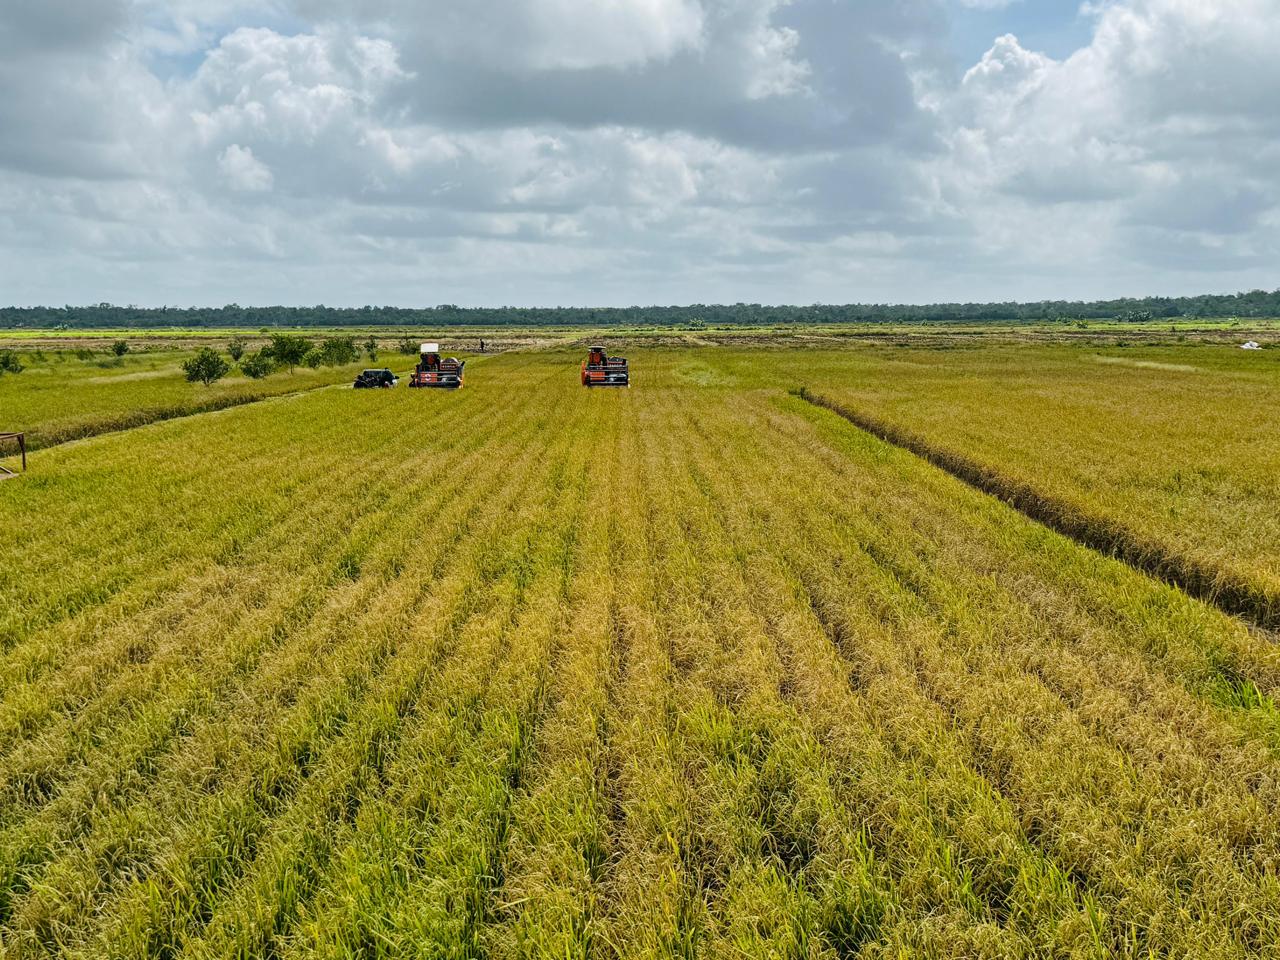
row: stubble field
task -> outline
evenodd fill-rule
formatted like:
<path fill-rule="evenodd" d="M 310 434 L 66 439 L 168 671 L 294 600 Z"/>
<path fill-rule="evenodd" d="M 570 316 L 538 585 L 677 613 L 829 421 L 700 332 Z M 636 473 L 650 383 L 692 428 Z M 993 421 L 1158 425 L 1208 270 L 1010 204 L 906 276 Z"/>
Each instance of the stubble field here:
<path fill-rule="evenodd" d="M 592 393 L 577 386 L 576 351 L 514 354 L 486 360 L 461 392 L 323 390 L 162 423 L 43 452 L 25 477 L 0 486 L 0 951 L 14 956 L 241 957 L 1277 957 L 1280 940 L 1280 655 L 1269 633 L 1059 533 L 793 392 L 801 387 L 1076 496 L 1086 474 L 1106 490 L 1087 502 L 1215 559 L 1214 529 L 1187 522 L 1198 487 L 1166 491 L 1188 514 L 1130 510 L 1114 475 L 1035 445 L 1078 424 L 1035 433 L 1010 412 L 1026 402 L 927 352 L 632 350 L 633 389 Z M 1089 361 L 1094 395 L 1141 399 L 1151 368 Z M 1214 499 L 1214 510 L 1243 529 L 1274 503 L 1265 484 Z M 1152 406 L 1113 401 L 1118 431 L 1147 443 Z M 1178 394 L 1186 424 L 1222 399 L 1207 387 Z M 1207 466 L 1241 485 L 1255 467 L 1239 457 Z M 1275 549 L 1256 542 L 1240 563 L 1274 573 Z M 1204 460 L 1192 440 L 1163 459 L 1169 471 Z M 907 391 L 894 356 L 932 371 Z M 1271 380 L 1238 387 L 1265 405 Z M 1041 388 L 1053 404 L 1060 384 L 1046 367 Z M 976 415 L 961 402 L 980 393 L 991 398 Z M 1082 428 L 1075 448 L 1088 452 L 1097 436 Z"/>

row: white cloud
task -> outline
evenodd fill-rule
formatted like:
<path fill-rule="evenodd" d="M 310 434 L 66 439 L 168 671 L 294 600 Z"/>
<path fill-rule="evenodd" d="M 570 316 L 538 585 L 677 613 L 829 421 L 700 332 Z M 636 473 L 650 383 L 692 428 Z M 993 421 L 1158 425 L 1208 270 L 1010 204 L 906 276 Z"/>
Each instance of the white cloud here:
<path fill-rule="evenodd" d="M 1280 204 L 1280 166 L 1260 164 L 1260 157 L 1276 158 L 1280 117 L 1274 106 L 1280 93 L 1280 68 L 1271 52 L 1280 44 L 1280 5 L 1270 0 L 1239 0 L 1211 5 L 1187 0 L 1132 0 L 1093 7 L 1096 26 L 1092 43 L 1061 62 L 1023 48 L 1013 36 L 1002 37 L 965 76 L 959 93 L 946 104 L 953 127 L 947 164 L 939 173 L 959 211 L 983 210 L 971 219 L 982 244 L 1026 262 L 1045 257 L 1042 244 L 1026 240 L 1041 233 L 1048 208 L 1062 208 L 1054 214 L 1055 245 L 1071 251 L 1078 268 L 1148 270 L 1165 261 L 1179 270 L 1202 268 L 1209 276 L 1234 261 L 1246 269 L 1280 248 L 1266 215 Z M 1200 248 L 1203 258 L 1187 255 Z"/>
<path fill-rule="evenodd" d="M 1113 0 L 1090 7 L 1092 42 L 1056 60 L 1007 35 L 968 70 L 946 70 L 944 0 L 474 0 L 470 4 L 400 0 L 216 0 L 51 0 L 0 8 L 0 282 L 13 300 L 528 302 L 990 298 L 1124 293 L 1269 284 L 1280 242 L 1280 0 Z M 234 263 L 237 288 L 208 287 L 207 260 Z"/>
<path fill-rule="evenodd" d="M 255 157 L 251 149 L 237 144 L 232 144 L 223 151 L 219 158 L 219 167 L 224 177 L 233 190 L 245 192 L 268 192 L 272 187 L 274 180 L 271 170 Z"/>
<path fill-rule="evenodd" d="M 396 34 L 408 33 L 427 55 L 440 59 L 466 61 L 505 71 L 585 70 L 600 67 L 632 67 L 654 61 L 664 61 L 680 51 L 700 48 L 703 39 L 704 7 L 696 0 L 469 0 L 464 4 L 410 0 L 366 0 L 357 7 L 360 22 L 394 24 Z M 351 15 L 352 5 L 335 0 L 301 0 L 300 9 L 318 20 L 343 19 Z"/>

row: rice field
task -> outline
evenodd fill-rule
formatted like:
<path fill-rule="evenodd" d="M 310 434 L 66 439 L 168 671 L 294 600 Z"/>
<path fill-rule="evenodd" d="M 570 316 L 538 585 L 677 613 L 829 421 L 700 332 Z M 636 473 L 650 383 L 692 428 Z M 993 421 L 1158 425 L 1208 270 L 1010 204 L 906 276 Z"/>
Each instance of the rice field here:
<path fill-rule="evenodd" d="M 19 957 L 1212 957 L 1280 957 L 1280 652 L 1270 637 L 1171 586 L 1049 530 L 925 461 L 791 392 L 802 355 L 711 348 L 631 350 L 633 389 L 593 393 L 577 386 L 577 353 L 555 351 L 490 358 L 460 392 L 323 390 L 145 427 L 43 452 L 26 478 L 0 487 L 0 865 L 0 955 Z M 868 364 L 836 351 L 807 355 L 829 383 L 867 392 Z"/>
<path fill-rule="evenodd" d="M 1062 519 L 1086 536 L 1220 600 L 1271 628 L 1280 628 L 1280 460 L 1280 350 L 1247 352 L 1225 345 L 1170 344 L 1143 347 L 985 346 L 979 349 L 876 349 L 831 353 L 811 364 L 806 357 L 783 357 L 787 375 L 873 431 L 890 436 L 1053 519 Z"/>
<path fill-rule="evenodd" d="M 283 371 L 259 380 L 251 380 L 234 368 L 226 378 L 210 386 L 187 382 L 180 366 L 194 351 L 165 349 L 161 339 L 153 342 L 162 349 L 133 352 L 117 359 L 99 348 L 84 360 L 69 351 L 21 351 L 22 373 L 0 376 L 0 431 L 25 431 L 33 449 L 191 414 L 206 412 L 327 385 L 350 382 L 367 361 L 348 366 L 313 369 L 298 367 L 292 374 Z M 394 354 L 379 359 L 378 366 L 390 362 L 398 368 L 412 367 L 412 361 Z"/>

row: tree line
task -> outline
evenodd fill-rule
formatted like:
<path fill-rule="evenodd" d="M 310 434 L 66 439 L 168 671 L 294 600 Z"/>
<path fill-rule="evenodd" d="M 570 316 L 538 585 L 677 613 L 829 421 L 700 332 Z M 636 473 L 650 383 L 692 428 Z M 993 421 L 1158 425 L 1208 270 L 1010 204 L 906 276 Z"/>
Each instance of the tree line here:
<path fill-rule="evenodd" d="M 411 326 L 484 327 L 634 327 L 638 326 L 709 327 L 726 325 L 773 326 L 790 324 L 1012 322 L 1031 322 L 1118 319 L 1136 322 L 1180 318 L 1280 318 L 1280 291 L 1255 291 L 1224 295 L 1131 298 L 1097 301 L 1057 301 L 990 303 L 946 303 L 929 305 L 869 304 L 782 306 L 741 303 L 736 304 L 607 308 L 567 307 L 543 308 L 517 307 L 467 308 L 449 304 L 421 308 L 308 306 L 304 307 L 271 306 L 175 307 L 145 308 L 102 303 L 86 306 L 0 308 L 0 328 L 257 328 L 264 332 L 289 327 Z"/>

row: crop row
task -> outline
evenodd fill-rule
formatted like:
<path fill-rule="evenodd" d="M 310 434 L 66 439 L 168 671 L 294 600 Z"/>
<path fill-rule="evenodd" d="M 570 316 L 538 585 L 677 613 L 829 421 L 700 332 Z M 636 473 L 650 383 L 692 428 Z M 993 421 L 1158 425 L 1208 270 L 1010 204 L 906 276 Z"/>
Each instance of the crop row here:
<path fill-rule="evenodd" d="M 1258 635 L 1180 592 L 1054 534 L 916 458 L 781 390 L 755 388 L 764 369 L 654 353 L 647 388 L 603 394 L 576 389 L 558 358 L 502 357 L 494 383 L 445 397 L 319 393 L 51 453 L 43 484 L 10 485 L 0 519 L 62 512 L 63 525 L 26 525 L 0 571 L 0 944 L 14 956 L 1097 957 L 1270 957 L 1280 939 L 1280 759 L 1280 655 Z"/>

